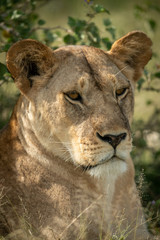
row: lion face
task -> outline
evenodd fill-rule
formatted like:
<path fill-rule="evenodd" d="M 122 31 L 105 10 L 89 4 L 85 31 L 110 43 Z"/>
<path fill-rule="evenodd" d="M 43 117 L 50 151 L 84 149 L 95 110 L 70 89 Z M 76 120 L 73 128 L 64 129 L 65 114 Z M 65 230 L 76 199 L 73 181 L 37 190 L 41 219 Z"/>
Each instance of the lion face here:
<path fill-rule="evenodd" d="M 26 42 L 22 42 L 24 55 L 22 53 L 13 64 L 12 55 L 12 50 L 10 50 L 8 59 L 8 66 L 10 70 L 16 72 L 13 76 L 18 79 L 16 82 L 24 96 L 24 100 L 21 105 L 21 109 L 25 106 L 26 110 L 21 118 L 25 129 L 25 125 L 29 126 L 36 137 L 37 141 L 50 153 L 59 157 L 66 161 L 71 161 L 76 167 L 80 167 L 95 175 L 99 172 L 108 169 L 120 172 L 126 171 L 130 152 L 132 147 L 132 140 L 131 136 L 130 125 L 132 118 L 134 103 L 134 85 L 135 79 L 151 56 L 151 51 L 147 48 L 145 56 L 139 56 L 144 54 L 144 49 L 142 49 L 142 37 L 148 39 L 145 34 L 138 32 L 130 34 L 113 46 L 110 52 L 107 53 L 101 50 L 92 47 L 80 46 L 72 46 L 60 48 L 53 53 L 45 46 L 32 40 L 31 39 L 29 45 L 38 45 L 36 52 L 28 53 L 24 48 Z M 138 49 L 137 38 L 141 40 L 141 44 Z M 22 86 L 22 76 L 27 87 Z M 133 53 L 133 41 L 136 46 Z M 151 45 L 151 41 L 147 42 Z M 130 47 L 129 42 L 132 42 Z"/>
<path fill-rule="evenodd" d="M 133 110 L 133 87 L 131 83 L 111 61 L 107 55 L 100 51 L 97 53 L 96 49 L 89 48 L 85 48 L 87 54 L 83 53 L 84 47 L 79 47 L 77 51 L 69 47 L 68 52 L 71 49 L 74 54 L 67 58 L 61 66 L 48 81 L 47 85 L 39 91 L 34 100 L 35 109 L 37 109 L 33 116 L 36 114 L 37 118 L 33 117 L 32 125 L 35 125 L 36 132 L 39 137 L 48 150 L 61 156 L 63 155 L 64 160 L 71 160 L 76 166 L 80 166 L 86 169 L 90 169 L 102 164 L 106 164 L 110 161 L 120 161 L 124 163 L 128 157 L 131 150 L 131 136 L 129 124 Z M 62 144 L 59 149 L 55 148 L 55 143 L 53 146 L 56 137 L 57 142 Z M 42 128 L 45 132 L 45 138 L 43 139 L 44 134 L 41 132 Z M 57 53 L 64 51 L 62 47 Z M 92 55 L 90 60 L 87 53 Z M 46 129 L 46 122 L 50 127 Z M 36 128 L 41 123 L 41 128 Z M 37 116 L 41 116 L 40 120 Z M 72 72 L 68 75 L 71 70 Z"/>

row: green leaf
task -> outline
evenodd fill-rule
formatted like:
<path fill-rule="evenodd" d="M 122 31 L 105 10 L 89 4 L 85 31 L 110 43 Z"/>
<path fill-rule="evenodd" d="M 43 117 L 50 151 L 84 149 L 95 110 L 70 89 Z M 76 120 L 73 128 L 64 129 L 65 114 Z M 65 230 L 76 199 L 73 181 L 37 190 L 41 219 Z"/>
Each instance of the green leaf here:
<path fill-rule="evenodd" d="M 105 29 L 107 30 L 105 31 L 108 31 L 111 35 L 113 39 L 114 41 L 116 37 L 115 38 L 115 33 L 116 29 L 113 27 L 109 27 Z"/>
<path fill-rule="evenodd" d="M 14 10 L 12 16 L 11 15 L 11 20 L 19 19 L 23 14 L 24 16 L 24 13 L 18 10 Z"/>
<path fill-rule="evenodd" d="M 160 72 L 156 72 L 154 75 L 155 77 L 160 78 Z"/>
<path fill-rule="evenodd" d="M 146 81 L 144 80 L 146 79 L 142 78 L 137 82 L 137 87 L 138 91 L 140 91 L 144 82 Z"/>
<path fill-rule="evenodd" d="M 104 19 L 103 24 L 104 22 L 104 25 L 108 27 L 109 25 L 110 27 L 111 23 L 110 19 Z"/>
<path fill-rule="evenodd" d="M 1 46 L 0 48 L 0 52 L 7 52 L 11 45 L 11 43 L 6 43 L 6 44 Z"/>
<path fill-rule="evenodd" d="M 34 21 L 38 19 L 38 14 L 35 13 L 31 15 L 31 20 L 29 21 Z"/>
<path fill-rule="evenodd" d="M 160 199 L 156 201 L 156 205 L 159 206 L 160 206 Z"/>
<path fill-rule="evenodd" d="M 146 101 L 146 105 L 150 105 L 154 102 L 153 101 L 149 99 Z"/>
<path fill-rule="evenodd" d="M 143 72 L 146 78 L 148 78 L 148 74 L 149 74 L 147 69 L 145 67 Z"/>
<path fill-rule="evenodd" d="M 74 28 L 76 25 L 76 19 L 73 18 L 69 16 L 68 19 L 68 25 L 72 28 Z"/>
<path fill-rule="evenodd" d="M 38 24 L 39 26 L 40 24 L 40 26 L 45 24 L 46 23 L 45 20 L 41 19 L 39 19 Z"/>
<path fill-rule="evenodd" d="M 157 22 L 156 24 L 155 20 L 151 19 L 149 19 L 148 22 L 152 31 L 155 31 L 157 26 Z"/>
<path fill-rule="evenodd" d="M 7 68 L 4 64 L 0 63 L 0 80 L 5 80 L 4 74 L 7 73 L 8 73 L 8 72 Z"/>
<path fill-rule="evenodd" d="M 80 41 L 82 33 L 84 31 L 87 24 L 87 22 L 85 20 L 75 19 L 71 17 L 68 17 L 68 24 L 74 32 L 78 37 Z"/>
<path fill-rule="evenodd" d="M 112 45 L 112 42 L 108 39 L 110 38 L 102 38 L 102 41 L 105 46 L 107 49 L 108 50 L 110 50 Z"/>
<path fill-rule="evenodd" d="M 99 35 L 99 30 L 97 26 L 96 27 L 95 23 L 91 22 L 87 27 L 87 31 L 91 32 L 95 37 Z"/>
<path fill-rule="evenodd" d="M 36 5 L 36 4 L 35 0 L 30 0 L 31 5 L 33 10 L 35 9 Z"/>
<path fill-rule="evenodd" d="M 139 11 L 140 12 L 146 12 L 146 9 L 143 7 L 139 5 L 135 5 L 135 9 Z"/>
<path fill-rule="evenodd" d="M 46 30 L 44 31 L 46 44 L 49 44 L 55 41 L 55 36 L 50 30 Z"/>
<path fill-rule="evenodd" d="M 75 37 L 69 34 L 65 35 L 63 39 L 66 44 L 74 44 L 72 45 L 76 44 L 77 41 Z"/>
<path fill-rule="evenodd" d="M 97 13 L 105 13 L 110 14 L 110 13 L 106 8 L 101 5 L 97 4 L 96 3 L 93 7 L 92 5 L 92 9 Z"/>
<path fill-rule="evenodd" d="M 87 35 L 90 42 L 90 45 L 97 47 L 100 47 L 100 43 L 101 39 L 100 40 L 99 30 L 97 26 L 96 26 L 94 22 L 92 22 L 87 26 L 86 31 Z"/>

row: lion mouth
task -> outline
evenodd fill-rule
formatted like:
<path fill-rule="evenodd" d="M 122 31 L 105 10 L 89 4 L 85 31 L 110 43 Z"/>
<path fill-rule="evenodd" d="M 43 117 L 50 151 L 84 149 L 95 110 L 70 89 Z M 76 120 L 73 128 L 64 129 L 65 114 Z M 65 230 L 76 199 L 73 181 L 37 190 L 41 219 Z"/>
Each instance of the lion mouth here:
<path fill-rule="evenodd" d="M 88 166 L 81 165 L 81 166 L 83 170 L 84 171 L 88 171 L 100 165 L 101 164 L 98 164 L 94 165 L 86 165 Z"/>
<path fill-rule="evenodd" d="M 111 158 L 107 159 L 103 159 L 99 161 L 100 162 L 94 165 L 90 165 L 84 166 L 86 165 L 81 165 L 81 166 L 83 170 L 84 171 L 88 171 L 94 168 L 96 168 L 96 167 L 104 164 L 111 161 L 120 161 L 118 160 L 123 161 L 125 160 L 121 158 L 116 155 L 113 155 Z"/>

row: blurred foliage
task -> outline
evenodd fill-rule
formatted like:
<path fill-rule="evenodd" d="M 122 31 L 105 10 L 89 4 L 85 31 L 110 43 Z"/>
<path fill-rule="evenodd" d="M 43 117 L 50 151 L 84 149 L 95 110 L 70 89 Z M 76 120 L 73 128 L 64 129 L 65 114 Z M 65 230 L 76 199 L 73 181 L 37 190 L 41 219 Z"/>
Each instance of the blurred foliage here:
<path fill-rule="evenodd" d="M 0 5 L 0 53 L 7 52 L 12 44 L 19 40 L 28 38 L 40 40 L 45 44 L 53 48 L 53 43 L 64 44 L 78 44 L 83 45 L 85 44 L 97 47 L 102 47 L 110 49 L 112 43 L 115 39 L 115 29 L 112 25 L 112 23 L 108 17 L 109 11 L 101 5 L 95 4 L 90 5 L 90 11 L 88 12 L 85 20 L 77 19 L 72 17 L 68 17 L 68 29 L 60 26 L 55 26 L 51 28 L 48 28 L 44 26 L 46 24 L 45 20 L 39 18 L 38 14 L 34 11 L 40 4 L 44 4 L 47 2 L 44 0 L 38 0 L 40 1 L 30 0 L 25 1 L 19 0 L 1 0 Z M 111 35 L 104 38 L 100 35 L 100 31 L 98 27 L 93 20 L 98 14 L 104 14 L 105 12 L 106 16 L 103 21 L 106 31 Z M 2 63 L 0 63 L 0 86 L 10 80 L 10 75 L 8 74 L 6 66 Z M 87 3 L 91 4 L 91 1 L 86 1 Z M 54 46 L 55 49 L 59 46 Z"/>
<path fill-rule="evenodd" d="M 97 4 L 90 0 L 85 0 L 88 11 L 85 19 L 80 19 L 69 16 L 68 19 L 68 27 L 56 26 L 49 28 L 44 20 L 39 17 L 35 10 L 40 6 L 48 2 L 44 0 L 0 0 L 0 53 L 7 52 L 10 46 L 17 41 L 22 39 L 29 38 L 36 39 L 40 41 L 54 49 L 65 44 L 72 44 L 89 45 L 109 50 L 116 38 L 116 29 L 112 24 L 110 17 L 110 12 L 104 6 Z M 159 188 L 160 180 L 160 108 L 154 104 L 151 100 L 146 100 L 146 107 L 152 105 L 154 111 L 150 118 L 145 122 L 145 118 L 133 122 L 133 126 L 134 140 L 133 145 L 137 147 L 133 149 L 132 155 L 136 169 L 136 178 L 138 186 L 139 184 L 139 176 L 141 176 L 142 169 L 144 169 L 145 175 L 145 181 L 143 191 L 144 193 L 142 197 L 146 208 L 147 215 L 153 219 L 150 224 L 151 229 L 153 226 L 155 232 L 160 232 L 160 186 Z M 7 89 L 8 83 L 13 80 L 7 70 L 6 66 L 2 63 L 0 63 L 0 113 L 6 117 L 0 117 L 0 127 L 2 127 L 8 118 L 17 97 L 15 93 L 14 97 L 5 96 L 5 90 Z M 160 92 L 160 56 L 153 52 L 154 64 L 152 71 L 145 70 L 143 76 L 139 81 L 137 85 L 137 91 L 152 91 L 154 96 L 154 92 Z M 148 25 L 149 29 L 152 33 L 156 32 L 159 27 L 159 23 L 154 17 L 154 13 L 160 14 L 160 6 L 153 1 L 143 1 L 143 4 L 139 4 L 135 6 L 135 18 Z M 103 26 L 105 30 L 105 33 L 101 34 L 101 30 L 95 22 L 96 16 L 101 14 L 103 17 Z"/>
<path fill-rule="evenodd" d="M 148 99 L 146 101 L 146 108 L 152 106 L 153 111 L 150 117 L 146 121 L 145 116 L 145 109 L 144 112 L 144 118 L 133 122 L 132 130 L 134 134 L 133 141 L 133 145 L 137 147 L 135 147 L 132 152 L 132 157 L 134 161 L 136 170 L 136 177 L 137 185 L 141 185 L 139 179 L 141 175 L 142 171 L 146 174 L 143 175 L 143 182 L 141 191 L 142 195 L 143 203 L 145 207 L 145 212 L 149 221 L 149 227 L 154 234 L 160 233 L 160 186 L 159 188 L 160 180 L 160 104 L 158 107 L 152 100 Z M 146 95 L 150 91 L 153 95 L 152 99 L 154 99 L 155 93 L 160 93 L 160 63 L 159 65 L 160 57 L 154 51 L 152 60 L 154 63 L 152 70 L 148 71 L 145 68 L 144 72 L 143 77 L 138 81 L 137 86 L 138 91 L 146 91 Z M 157 31 L 159 22 L 153 17 L 158 13 L 160 16 L 160 6 L 155 4 L 154 1 L 146 1 L 146 3 L 141 4 L 135 6 L 135 17 L 147 25 L 149 30 L 153 34 Z"/>

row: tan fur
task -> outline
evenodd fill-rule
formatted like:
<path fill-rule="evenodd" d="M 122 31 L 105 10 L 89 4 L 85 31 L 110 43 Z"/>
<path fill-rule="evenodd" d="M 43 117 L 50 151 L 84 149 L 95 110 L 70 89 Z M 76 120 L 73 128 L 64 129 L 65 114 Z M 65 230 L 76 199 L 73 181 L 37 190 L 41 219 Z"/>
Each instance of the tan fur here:
<path fill-rule="evenodd" d="M 12 46 L 7 55 L 7 65 L 21 92 L 21 95 L 15 107 L 9 124 L 0 133 L 0 184 L 2 191 L 0 210 L 0 234 L 7 235 L 9 239 L 30 239 L 34 236 L 43 239 L 53 240 L 58 239 L 72 240 L 77 239 L 89 240 L 108 239 L 115 234 L 119 237 L 124 234 L 127 240 L 142 240 L 149 239 L 141 206 L 137 193 L 134 181 L 134 169 L 130 155 L 132 144 L 130 126 L 132 118 L 134 103 L 134 86 L 145 66 L 151 57 L 151 41 L 144 33 L 136 31 L 130 33 L 114 43 L 110 53 L 93 47 L 81 46 L 66 46 L 52 52 L 49 48 L 34 40 L 23 40 Z M 114 158 L 114 150 L 108 140 L 99 138 L 109 134 L 116 135 L 127 133 L 126 138 L 120 142 L 116 149 Z M 73 101 L 67 94 L 71 91 L 76 91 L 82 96 L 82 101 Z M 127 88 L 127 93 L 123 96 L 116 97 L 116 89 Z"/>

